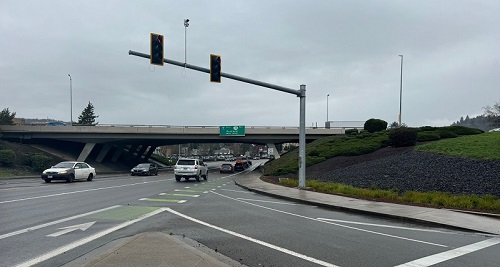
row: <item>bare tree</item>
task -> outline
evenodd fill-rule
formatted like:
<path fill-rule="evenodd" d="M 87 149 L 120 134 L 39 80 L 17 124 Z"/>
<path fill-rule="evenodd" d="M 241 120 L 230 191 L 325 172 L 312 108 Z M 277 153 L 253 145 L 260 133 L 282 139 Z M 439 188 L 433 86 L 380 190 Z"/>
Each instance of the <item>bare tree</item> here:
<path fill-rule="evenodd" d="M 487 117 L 488 121 L 489 121 L 491 126 L 495 127 L 499 127 L 500 125 L 500 101 L 498 101 L 492 106 L 487 106 L 483 108 L 484 110 L 484 116 Z"/>

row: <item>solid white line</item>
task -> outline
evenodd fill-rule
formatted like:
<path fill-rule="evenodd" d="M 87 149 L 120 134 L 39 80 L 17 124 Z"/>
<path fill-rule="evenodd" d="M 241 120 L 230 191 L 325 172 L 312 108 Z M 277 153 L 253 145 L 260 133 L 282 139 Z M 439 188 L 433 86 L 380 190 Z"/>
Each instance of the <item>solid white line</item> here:
<path fill-rule="evenodd" d="M 97 233 L 88 237 L 78 240 L 62 247 L 56 249 L 44 254 L 32 259 L 16 265 L 18 267 L 28 267 L 42 262 L 59 255 L 64 253 L 70 250 L 90 242 L 113 232 L 130 225 L 160 213 L 167 210 L 165 208 L 161 208 L 154 211 L 143 215 L 136 219 L 128 221 L 108 229 Z"/>
<path fill-rule="evenodd" d="M 493 238 L 486 240 L 465 246 L 433 255 L 415 260 L 407 263 L 396 266 L 397 267 L 424 267 L 433 265 L 461 256 L 495 245 L 500 244 L 500 238 Z"/>
<path fill-rule="evenodd" d="M 447 247 L 449 246 L 429 242 L 413 239 L 403 237 L 399 236 L 382 233 L 363 229 L 344 225 L 317 219 L 305 216 L 292 213 L 271 208 L 240 200 L 211 191 L 211 193 L 213 193 L 220 196 L 238 201 L 251 205 L 278 212 L 281 213 L 298 217 L 310 220 L 328 224 L 334 225 L 345 228 L 374 234 L 393 238 L 405 240 L 414 242 L 426 244 L 442 247 Z"/>
<path fill-rule="evenodd" d="M 119 207 L 121 207 L 121 205 L 115 205 L 117 206 L 113 206 L 106 208 L 86 213 L 77 215 L 70 217 L 51 222 L 43 224 L 28 228 L 23 229 L 13 232 L 2 235 L 0 235 L 0 239 L 2 239 L 16 235 L 39 229 L 45 227 L 63 222 L 69 221 L 78 218 L 108 210 L 113 209 Z"/>
<path fill-rule="evenodd" d="M 235 198 L 238 200 L 242 200 L 258 202 L 270 203 L 275 204 L 292 205 L 301 205 L 299 204 L 293 203 L 281 202 L 269 201 L 261 200 L 251 199 L 239 198 Z"/>
<path fill-rule="evenodd" d="M 229 191 L 241 193 L 251 194 L 255 194 L 254 192 L 248 191 L 237 190 L 225 189 L 219 189 L 225 191 Z"/>
<path fill-rule="evenodd" d="M 109 189 L 124 187 L 132 186 L 136 185 L 140 185 L 159 182 L 165 181 L 167 180 L 156 180 L 158 181 L 153 181 L 137 183 L 122 185 L 106 187 L 90 189 L 76 191 L 61 193 L 42 196 L 34 197 L 19 199 L 5 201 L 1 201 L 0 204 L 16 202 L 28 200 L 29 200 L 52 197 L 56 196 L 67 195 L 86 192 L 102 190 Z"/>
<path fill-rule="evenodd" d="M 188 216 L 171 209 L 172 208 L 167 208 L 167 211 L 189 220 L 223 232 L 241 238 L 267 247 L 293 256 L 300 258 L 304 260 L 312 262 L 322 266 L 336 267 L 336 265 L 317 259 L 295 252 L 263 241 L 241 234 L 219 227 L 205 222 Z"/>
<path fill-rule="evenodd" d="M 418 228 L 403 227 L 397 226 L 379 224 L 365 223 L 361 222 L 349 221 L 332 219 L 322 218 L 317 218 L 318 220 L 331 221 L 343 223 L 355 224 L 360 225 L 373 226 L 387 228 L 399 229 L 406 230 L 421 231 L 426 232 L 445 233 L 450 233 L 451 235 L 451 232 L 447 232 L 443 231 L 426 229 Z"/>

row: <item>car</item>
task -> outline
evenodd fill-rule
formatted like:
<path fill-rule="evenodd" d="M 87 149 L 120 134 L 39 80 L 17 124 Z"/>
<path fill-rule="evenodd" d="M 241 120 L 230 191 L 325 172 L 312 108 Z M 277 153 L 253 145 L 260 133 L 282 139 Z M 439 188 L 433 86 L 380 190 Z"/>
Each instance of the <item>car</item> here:
<path fill-rule="evenodd" d="M 245 164 L 242 162 L 236 162 L 234 166 L 234 171 L 244 171 L 245 169 Z"/>
<path fill-rule="evenodd" d="M 209 179 L 208 178 L 208 169 L 207 164 L 204 163 L 203 160 L 199 159 L 181 158 L 176 163 L 174 167 L 174 171 L 175 179 L 179 182 L 183 177 L 187 181 L 192 177 L 199 181 L 201 177 L 205 180 Z"/>
<path fill-rule="evenodd" d="M 223 163 L 222 165 L 221 163 L 220 169 L 220 173 L 233 173 L 235 172 L 234 169 L 233 165 L 229 163 Z"/>
<path fill-rule="evenodd" d="M 158 175 L 158 167 L 156 164 L 152 163 L 141 163 L 131 169 L 131 174 L 132 176 L 137 175 L 147 175 L 149 176 L 154 175 Z"/>
<path fill-rule="evenodd" d="M 77 179 L 85 179 L 91 182 L 96 175 L 96 169 L 84 162 L 74 161 L 65 161 L 57 164 L 48 169 L 44 170 L 41 175 L 41 177 L 46 183 L 50 183 L 53 180 L 66 180 L 66 182 L 70 183 Z"/>

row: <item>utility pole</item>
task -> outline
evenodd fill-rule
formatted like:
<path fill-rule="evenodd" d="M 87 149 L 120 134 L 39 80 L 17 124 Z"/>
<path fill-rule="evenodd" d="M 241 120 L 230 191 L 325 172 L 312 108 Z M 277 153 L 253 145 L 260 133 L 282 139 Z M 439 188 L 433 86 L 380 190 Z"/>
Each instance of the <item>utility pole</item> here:
<path fill-rule="evenodd" d="M 402 88 L 403 70 L 403 55 L 399 55 L 401 58 L 401 64 L 400 81 L 400 99 L 399 114 L 398 119 L 399 127 L 401 127 L 402 123 L 401 124 L 402 102 Z"/>
<path fill-rule="evenodd" d="M 300 98 L 299 134 L 299 189 L 305 189 L 305 169 L 306 165 L 305 146 L 305 110 L 306 85 L 300 85 L 300 90 L 292 89 L 272 84 L 250 79 L 226 73 L 220 72 L 220 77 L 224 77 L 230 79 L 252 84 L 288 93 L 293 94 Z M 210 74 L 210 69 L 204 68 L 197 66 L 172 60 L 164 58 L 163 60 L 165 63 L 198 71 Z M 129 55 L 150 59 L 150 55 L 130 50 L 129 51 Z"/>

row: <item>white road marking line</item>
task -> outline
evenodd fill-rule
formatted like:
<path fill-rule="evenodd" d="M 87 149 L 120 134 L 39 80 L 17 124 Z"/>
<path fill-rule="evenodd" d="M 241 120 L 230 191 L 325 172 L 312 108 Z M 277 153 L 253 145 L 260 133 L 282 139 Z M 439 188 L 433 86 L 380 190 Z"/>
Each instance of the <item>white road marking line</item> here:
<path fill-rule="evenodd" d="M 318 259 L 316 259 L 290 250 L 253 238 L 242 234 L 241 234 L 219 227 L 205 222 L 188 216 L 171 209 L 172 208 L 167 208 L 167 211 L 184 218 L 192 221 L 206 226 L 223 232 L 232 235 L 267 247 L 299 258 L 307 261 L 315 263 L 322 266 L 335 267 L 338 266 Z"/>
<path fill-rule="evenodd" d="M 440 244 L 423 241 L 414 239 L 407 238 L 399 236 L 387 234 L 359 228 L 349 226 L 321 220 L 314 218 L 309 217 L 292 213 L 271 208 L 259 205 L 234 198 L 217 193 L 217 192 L 212 191 L 210 192 L 220 196 L 238 201 L 251 205 L 270 210 L 289 215 L 314 221 L 335 225 L 341 227 L 359 231 L 370 233 L 383 236 L 399 239 L 436 246 L 443 247 L 448 247 L 448 246 Z"/>
<path fill-rule="evenodd" d="M 181 200 L 177 203 L 181 204 L 179 203 L 185 203 L 187 201 L 185 200 Z"/>
<path fill-rule="evenodd" d="M 323 218 L 317 218 L 318 220 L 331 221 L 336 222 L 353 224 L 371 226 L 381 227 L 386 228 L 390 228 L 406 230 L 420 231 L 427 232 L 444 233 L 451 234 L 451 232 L 427 229 L 420 228 L 416 228 L 404 227 L 388 225 L 378 224 L 367 223 L 351 221 L 340 220 Z"/>
<path fill-rule="evenodd" d="M 63 246 L 51 251 L 32 259 L 16 265 L 16 267 L 28 267 L 42 262 L 59 255 L 64 253 L 70 250 L 90 242 L 113 232 L 155 215 L 168 210 L 165 208 L 161 208 L 154 211 L 143 215 L 136 219 L 128 221 L 108 229 L 97 233 L 88 237 L 78 240 L 67 245 Z"/>
<path fill-rule="evenodd" d="M 94 222 L 91 222 L 75 225 L 59 228 L 60 231 L 56 232 L 52 234 L 47 235 L 47 236 L 52 237 L 56 237 L 78 230 L 85 231 L 94 224 L 95 224 L 96 221 L 92 221 Z"/>
<path fill-rule="evenodd" d="M 397 267 L 423 267 L 430 266 L 461 256 L 483 249 L 495 245 L 500 244 L 500 238 L 493 238 L 486 240 L 451 250 L 436 254 L 426 257 L 422 258 L 403 264 L 396 266 Z"/>
<path fill-rule="evenodd" d="M 219 189 L 225 191 L 229 191 L 241 193 L 251 194 L 255 194 L 254 192 L 248 191 L 237 190 L 225 189 Z"/>
<path fill-rule="evenodd" d="M 293 203 L 281 202 L 269 201 L 261 200 L 251 199 L 239 198 L 235 198 L 238 200 L 252 201 L 256 202 L 260 202 L 276 204 L 291 205 L 299 205 L 301 204 Z"/>
<path fill-rule="evenodd" d="M 121 205 L 115 205 L 117 206 L 113 206 L 106 208 L 78 215 L 66 218 L 51 222 L 24 229 L 9 233 L 1 235 L 0 236 L 0 240 L 5 238 L 24 233 L 42 228 L 63 222 L 69 221 L 74 219 L 84 217 L 93 214 L 112 209 L 119 207 L 121 207 Z"/>
<path fill-rule="evenodd" d="M 76 191 L 61 193 L 42 196 L 19 199 L 5 201 L 1 201 L 0 204 L 2 204 L 16 202 L 28 200 L 32 200 L 36 199 L 52 197 L 56 196 L 67 195 L 86 192 L 102 190 L 109 189 L 125 187 L 137 185 L 141 185 L 146 184 L 160 182 L 165 181 L 167 180 L 157 180 L 159 181 L 154 181 L 135 183 L 131 184 L 121 185 L 106 187 L 90 189 Z"/>

